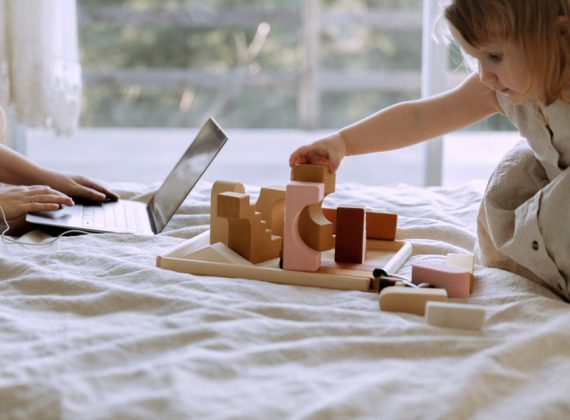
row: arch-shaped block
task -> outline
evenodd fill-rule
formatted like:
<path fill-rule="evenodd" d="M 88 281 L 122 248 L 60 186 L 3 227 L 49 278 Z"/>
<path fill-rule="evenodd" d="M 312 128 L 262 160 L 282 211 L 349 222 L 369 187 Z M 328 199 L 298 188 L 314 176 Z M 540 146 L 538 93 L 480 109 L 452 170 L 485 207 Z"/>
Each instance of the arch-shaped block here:
<path fill-rule="evenodd" d="M 321 253 L 307 245 L 303 240 L 299 231 L 299 218 L 304 208 L 313 204 L 321 202 L 324 198 L 324 183 L 302 182 L 293 181 L 288 184 L 286 189 L 285 210 L 285 221 L 283 241 L 283 268 L 288 270 L 307 271 L 317 271 L 320 266 L 321 258 Z"/>

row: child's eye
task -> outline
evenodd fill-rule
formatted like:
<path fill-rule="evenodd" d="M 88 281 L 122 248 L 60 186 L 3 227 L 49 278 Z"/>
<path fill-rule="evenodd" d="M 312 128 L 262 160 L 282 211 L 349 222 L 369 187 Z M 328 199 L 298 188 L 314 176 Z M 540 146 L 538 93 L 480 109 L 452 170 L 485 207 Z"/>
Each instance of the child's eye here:
<path fill-rule="evenodd" d="M 489 53 L 488 56 L 491 61 L 496 62 L 500 62 L 502 59 L 502 54 L 494 53 Z"/>

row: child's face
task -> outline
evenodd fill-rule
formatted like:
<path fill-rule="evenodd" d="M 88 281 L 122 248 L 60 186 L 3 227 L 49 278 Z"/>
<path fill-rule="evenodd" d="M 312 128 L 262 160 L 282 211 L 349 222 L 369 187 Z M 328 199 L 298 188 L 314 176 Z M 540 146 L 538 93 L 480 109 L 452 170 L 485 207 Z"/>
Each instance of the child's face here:
<path fill-rule="evenodd" d="M 455 38 L 463 50 L 469 55 L 475 58 L 478 62 L 479 76 L 482 82 L 491 89 L 504 93 L 513 104 L 521 104 L 528 101 L 529 75 L 522 50 L 510 42 L 502 42 L 482 47 L 476 48 L 467 43 L 461 36 L 456 33 Z"/>

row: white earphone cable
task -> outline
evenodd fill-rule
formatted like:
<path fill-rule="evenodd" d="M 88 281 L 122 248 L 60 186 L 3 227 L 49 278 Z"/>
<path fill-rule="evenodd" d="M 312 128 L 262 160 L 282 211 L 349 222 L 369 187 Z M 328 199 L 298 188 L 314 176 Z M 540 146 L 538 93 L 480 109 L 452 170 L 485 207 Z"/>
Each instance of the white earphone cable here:
<path fill-rule="evenodd" d="M 0 235 L 3 242 L 11 244 L 18 244 L 24 246 L 47 246 L 52 244 L 58 240 L 62 237 L 69 234 L 76 233 L 86 234 L 91 232 L 74 229 L 65 231 L 56 237 L 46 242 L 38 243 L 23 242 L 19 240 L 10 237 L 6 235 L 10 228 L 7 219 L 5 212 L 0 204 L 0 211 L 2 215 L 3 222 L 6 226 Z"/>

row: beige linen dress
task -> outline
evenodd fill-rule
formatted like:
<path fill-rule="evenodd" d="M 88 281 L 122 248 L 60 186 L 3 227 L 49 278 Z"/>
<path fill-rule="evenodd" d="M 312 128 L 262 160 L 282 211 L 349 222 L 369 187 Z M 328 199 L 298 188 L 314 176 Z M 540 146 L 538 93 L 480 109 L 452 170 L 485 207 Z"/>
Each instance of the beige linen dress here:
<path fill-rule="evenodd" d="M 569 288 L 570 270 L 570 151 L 570 105 L 559 100 L 542 110 L 536 104 L 516 105 L 511 104 L 504 94 L 498 93 L 497 98 L 504 112 L 518 128 L 523 139 L 504 156 L 491 176 L 487 186 L 478 216 L 478 240 L 475 251 L 480 264 L 509 270 L 543 284 L 565 299 L 570 302 Z"/>

